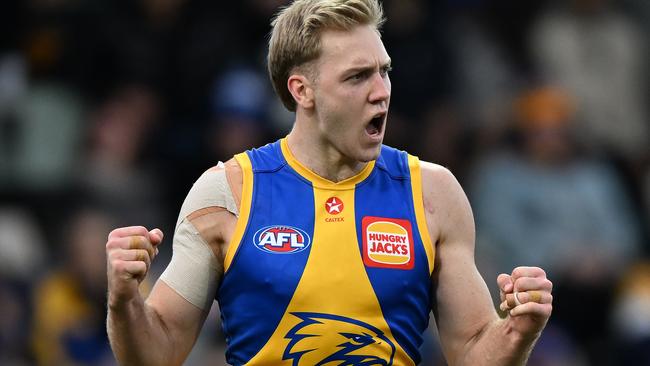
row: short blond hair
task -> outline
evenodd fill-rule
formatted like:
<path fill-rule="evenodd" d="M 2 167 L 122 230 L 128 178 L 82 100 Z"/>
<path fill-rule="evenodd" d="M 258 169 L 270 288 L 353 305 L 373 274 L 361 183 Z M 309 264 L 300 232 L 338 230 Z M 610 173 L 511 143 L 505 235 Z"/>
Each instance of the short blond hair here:
<path fill-rule="evenodd" d="M 319 57 L 321 52 L 321 32 L 326 29 L 348 30 L 358 25 L 372 25 L 379 31 L 384 21 L 383 10 L 377 0 L 295 0 L 288 6 L 280 10 L 271 24 L 273 28 L 269 42 L 268 59 L 268 70 L 274 88 L 286 108 L 291 111 L 296 111 L 296 102 L 287 87 L 287 81 L 291 73 Z"/>

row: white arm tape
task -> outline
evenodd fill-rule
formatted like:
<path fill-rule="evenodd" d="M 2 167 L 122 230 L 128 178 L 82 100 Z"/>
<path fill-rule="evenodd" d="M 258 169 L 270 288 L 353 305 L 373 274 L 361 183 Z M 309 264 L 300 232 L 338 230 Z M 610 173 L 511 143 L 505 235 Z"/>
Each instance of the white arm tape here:
<path fill-rule="evenodd" d="M 216 293 L 218 264 L 213 252 L 189 220 L 183 219 L 177 228 L 174 236 L 172 260 L 159 278 L 185 299 L 202 310 L 209 310 Z"/>
<path fill-rule="evenodd" d="M 194 184 L 187 196 L 181 208 L 174 235 L 172 259 L 160 278 L 163 281 L 181 296 L 194 305 L 201 309 L 208 311 L 216 294 L 218 273 L 223 266 L 218 261 L 209 245 L 201 236 L 198 231 L 186 217 L 192 213 L 205 207 L 223 207 L 238 217 L 238 209 L 227 181 L 224 169 L 206 171 Z M 224 167 L 221 161 L 217 167 Z"/>
<path fill-rule="evenodd" d="M 239 215 L 237 204 L 235 203 L 234 198 L 229 186 L 225 172 L 223 163 L 221 162 L 216 166 L 222 168 L 217 170 L 209 170 L 205 172 L 199 177 L 190 190 L 181 208 L 178 220 L 177 225 L 186 217 L 192 213 L 203 208 L 210 207 L 221 207 L 226 209 L 237 216 Z"/>

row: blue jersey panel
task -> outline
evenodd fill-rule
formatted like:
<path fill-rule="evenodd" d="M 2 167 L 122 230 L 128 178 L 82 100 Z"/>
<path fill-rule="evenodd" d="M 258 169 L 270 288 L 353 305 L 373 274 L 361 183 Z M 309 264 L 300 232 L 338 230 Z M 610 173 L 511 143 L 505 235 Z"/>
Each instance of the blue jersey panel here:
<path fill-rule="evenodd" d="M 407 157 L 406 153 L 384 146 L 374 172 L 365 182 L 357 185 L 355 193 L 356 223 L 359 246 L 363 254 L 364 229 L 363 222 L 364 217 L 395 219 L 409 221 L 412 230 L 413 250 L 413 264 L 411 269 L 381 268 L 366 265 L 366 271 L 381 306 L 383 314 L 396 340 L 417 364 L 421 359 L 418 349 L 422 342 L 422 334 L 428 325 L 430 306 L 430 279 L 427 256 L 419 232 L 415 216 Z"/>
<path fill-rule="evenodd" d="M 229 364 L 238 365 L 246 363 L 261 349 L 275 330 L 282 317 L 300 279 L 310 252 L 314 228 L 314 194 L 311 186 L 297 176 L 278 153 L 279 143 L 274 143 L 248 152 L 254 173 L 251 212 L 246 230 L 229 269 L 225 274 L 217 295 L 222 314 L 224 331 L 229 345 L 226 357 Z"/>

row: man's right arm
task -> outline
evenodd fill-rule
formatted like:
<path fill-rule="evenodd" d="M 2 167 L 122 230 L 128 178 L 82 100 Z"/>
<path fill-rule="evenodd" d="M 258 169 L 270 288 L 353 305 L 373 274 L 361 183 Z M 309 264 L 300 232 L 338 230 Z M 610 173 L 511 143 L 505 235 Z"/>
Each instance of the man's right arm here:
<path fill-rule="evenodd" d="M 162 232 L 156 229 L 149 232 L 143 227 L 119 228 L 110 233 L 107 245 L 109 301 L 107 326 L 113 352 L 121 365 L 180 365 L 191 351 L 209 311 L 223 272 L 223 260 L 228 243 L 237 221 L 241 175 L 239 167 L 234 160 L 206 171 L 194 184 L 181 209 L 174 239 L 174 252 L 171 263 L 156 284 L 146 301 L 139 294 L 138 285 L 144 277 L 156 252 L 155 248 L 162 240 Z"/>
<path fill-rule="evenodd" d="M 139 284 L 145 276 L 156 251 L 155 247 L 162 239 L 162 232 L 156 229 L 149 232 L 143 227 L 116 228 L 110 235 L 107 244 L 108 268 L 108 283 L 109 287 L 107 329 L 113 352 L 121 365 L 180 365 L 189 353 L 207 316 L 207 312 L 191 304 L 162 281 L 158 281 L 145 302 L 138 289 Z"/>

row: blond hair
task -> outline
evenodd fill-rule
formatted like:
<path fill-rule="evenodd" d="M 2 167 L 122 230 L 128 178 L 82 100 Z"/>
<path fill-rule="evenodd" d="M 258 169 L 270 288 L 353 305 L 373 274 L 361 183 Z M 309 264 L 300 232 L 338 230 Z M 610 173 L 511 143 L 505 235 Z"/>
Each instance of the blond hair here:
<path fill-rule="evenodd" d="M 268 61 L 268 70 L 274 89 L 287 109 L 291 111 L 296 111 L 296 102 L 287 87 L 287 81 L 291 73 L 319 57 L 321 52 L 320 36 L 323 29 L 349 30 L 358 25 L 373 25 L 378 31 L 384 21 L 383 10 L 377 0 L 295 0 L 288 6 L 280 10 L 271 24 L 273 28 L 269 42 Z"/>

